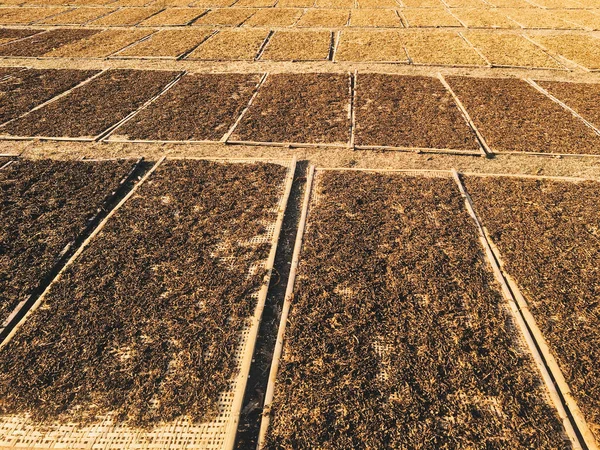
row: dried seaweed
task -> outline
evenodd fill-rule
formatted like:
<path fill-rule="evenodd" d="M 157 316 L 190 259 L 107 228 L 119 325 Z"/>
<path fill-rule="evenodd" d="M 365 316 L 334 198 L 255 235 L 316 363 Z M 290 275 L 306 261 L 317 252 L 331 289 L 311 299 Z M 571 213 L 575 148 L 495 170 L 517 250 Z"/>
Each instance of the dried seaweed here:
<path fill-rule="evenodd" d="M 600 127 L 600 108 L 597 107 L 600 105 L 600 84 L 596 83 L 582 83 L 551 81 L 536 81 L 539 85 L 546 89 L 549 93 L 565 103 L 579 114 L 585 119 L 593 123 L 596 127 Z"/>
<path fill-rule="evenodd" d="M 474 200 L 477 211 L 499 250 L 507 271 L 516 279 L 543 334 L 548 341 L 571 390 L 597 439 L 600 439 L 600 367 L 596 361 L 600 351 L 600 229 L 600 183 L 576 183 L 500 178 L 466 177 L 466 187 Z"/>
<path fill-rule="evenodd" d="M 543 449 L 568 448 L 557 412 L 548 404 L 535 363 L 516 340 L 514 325 L 483 256 L 474 225 L 452 180 L 448 179 L 328 171 L 319 178 L 319 195 L 311 207 L 277 384 L 267 448 L 299 448 L 504 449 L 528 448 Z"/>
<path fill-rule="evenodd" d="M 183 28 L 184 29 L 165 29 L 157 32 L 148 39 L 135 44 L 119 52 L 117 56 L 138 57 L 152 57 L 175 58 L 181 55 L 195 47 L 205 40 L 211 34 L 211 30 Z"/>
<path fill-rule="evenodd" d="M 37 69 L 19 70 L 15 69 L 0 82 L 0 124 L 13 119 L 61 93 L 75 86 L 96 73 L 98 71 L 90 71 L 62 69 Z"/>
<path fill-rule="evenodd" d="M 356 144 L 361 145 L 382 145 L 404 147 L 475 150 L 479 148 L 473 132 L 468 125 L 450 94 L 437 78 L 416 76 L 402 76 L 379 74 L 367 74 L 358 76 L 357 83 L 356 112 Z"/>
<path fill-rule="evenodd" d="M 140 25 L 143 26 L 168 26 L 187 25 L 206 12 L 206 9 L 200 8 L 169 8 L 143 21 Z"/>
<path fill-rule="evenodd" d="M 161 71 L 123 70 L 114 69 L 106 72 L 90 82 L 74 90 L 67 95 L 10 123 L 1 130 L 5 133 L 22 136 L 62 136 L 90 138 L 99 134 L 125 117 L 155 95 L 176 76 L 177 72 Z"/>
<path fill-rule="evenodd" d="M 25 39 L 10 43 L 0 46 L 0 56 L 25 57 L 39 57 L 60 47 L 82 39 L 88 38 L 98 33 L 101 30 L 83 29 L 53 29 L 43 33 L 39 33 Z"/>
<path fill-rule="evenodd" d="M 600 150 L 600 137 L 590 128 L 559 105 L 529 85 L 525 81 L 513 78 L 474 78 L 447 76 L 448 82 L 463 103 L 477 127 L 493 150 L 500 151 L 582 154 L 597 154 Z"/>
<path fill-rule="evenodd" d="M 115 8 L 84 7 L 80 8 L 77 8 L 58 15 L 52 16 L 38 22 L 39 24 L 56 25 L 82 25 L 88 22 L 115 11 Z"/>
<path fill-rule="evenodd" d="M 48 57 L 97 58 L 108 56 L 141 39 L 151 34 L 153 30 L 145 29 L 133 30 L 113 29 L 115 28 L 106 30 L 94 35 L 87 39 L 80 40 L 70 44 L 65 45 L 55 50 L 44 55 Z"/>
<path fill-rule="evenodd" d="M 379 9 L 356 9 L 351 12 L 350 26 L 355 27 L 402 27 L 402 24 L 398 15 L 395 10 Z"/>
<path fill-rule="evenodd" d="M 228 26 L 232 26 L 236 27 L 240 25 L 250 17 L 253 13 L 253 11 L 249 9 L 239 8 L 224 8 L 222 9 L 215 9 L 210 11 L 194 22 L 194 25 L 207 25 Z"/>
<path fill-rule="evenodd" d="M 116 135 L 130 139 L 159 140 L 219 140 L 224 136 L 247 105 L 261 76 L 253 74 L 189 74 L 164 95 L 118 130 Z"/>
<path fill-rule="evenodd" d="M 557 17 L 565 21 L 576 24 L 581 28 L 587 28 L 593 30 L 600 30 L 600 16 L 592 12 L 587 10 L 573 9 L 562 9 L 553 11 L 553 14 Z"/>
<path fill-rule="evenodd" d="M 467 27 L 472 28 L 519 28 L 518 24 L 499 11 L 494 9 L 485 9 L 481 7 L 479 8 L 466 8 L 454 9 L 453 12 Z"/>
<path fill-rule="evenodd" d="M 374 8 L 393 9 L 398 8 L 399 4 L 396 0 L 358 0 L 358 8 Z"/>
<path fill-rule="evenodd" d="M 506 66 L 550 68 L 561 68 L 560 64 L 541 49 L 520 35 L 505 33 L 493 33 L 478 31 L 471 31 L 464 34 L 472 44 L 481 51 L 484 56 L 489 60 L 491 64 L 499 66 Z"/>
<path fill-rule="evenodd" d="M 327 60 L 329 56 L 331 41 L 331 32 L 325 31 L 276 31 L 267 44 L 261 58 L 262 60 L 285 61 L 310 61 Z"/>
<path fill-rule="evenodd" d="M 452 15 L 444 9 L 404 9 L 402 12 L 407 21 L 409 27 L 459 27 L 463 25 Z"/>
<path fill-rule="evenodd" d="M 27 29 L 20 29 L 2 28 L 0 31 L 0 44 L 4 44 L 10 42 L 14 40 L 25 38 L 34 35 L 38 33 L 43 30 Z"/>
<path fill-rule="evenodd" d="M 354 7 L 354 0 L 315 0 L 315 8 L 335 8 L 348 9 Z"/>
<path fill-rule="evenodd" d="M 271 142 L 346 143 L 349 139 L 350 121 L 348 112 L 350 107 L 349 78 L 347 74 L 308 73 L 310 74 L 274 74 L 269 76 L 252 104 L 232 134 L 231 139 L 236 140 Z"/>
<path fill-rule="evenodd" d="M 254 60 L 269 33 L 267 30 L 222 30 L 213 35 L 187 56 L 186 59 L 212 60 Z"/>
<path fill-rule="evenodd" d="M 273 9 L 260 9 L 244 23 L 244 26 L 257 27 L 286 27 L 294 25 L 302 15 L 304 12 L 300 9 L 292 8 L 288 9 L 284 8 L 275 8 Z"/>
<path fill-rule="evenodd" d="M 69 8 L 61 7 L 35 7 L 31 8 L 13 7 L 6 8 L 0 8 L 0 24 L 9 25 L 28 24 L 59 13 L 67 11 Z"/>
<path fill-rule="evenodd" d="M 347 24 L 350 13 L 348 10 L 324 9 L 308 9 L 298 22 L 297 27 L 342 27 Z"/>
<path fill-rule="evenodd" d="M 277 3 L 277 7 L 303 8 L 309 8 L 313 7 L 314 3 L 314 0 L 279 0 Z"/>
<path fill-rule="evenodd" d="M 235 4 L 236 7 L 246 7 L 265 8 L 269 8 L 274 7 L 278 0 L 238 0 Z"/>
<path fill-rule="evenodd" d="M 504 13 L 511 19 L 518 23 L 525 28 L 568 29 L 574 28 L 575 26 L 564 21 L 552 12 L 536 8 L 517 8 L 504 10 Z"/>
<path fill-rule="evenodd" d="M 463 65 L 478 65 L 482 66 L 487 64 L 467 42 L 456 31 L 420 30 L 404 30 L 400 35 L 408 53 L 413 63 L 418 64 Z"/>
<path fill-rule="evenodd" d="M 403 42 L 400 33 L 396 31 L 381 31 L 361 30 L 359 31 L 343 31 L 340 36 L 340 42 L 335 57 L 335 61 L 367 61 L 390 62 L 409 62 L 403 46 Z"/>
<path fill-rule="evenodd" d="M 531 37 L 553 52 L 573 61 L 591 70 L 596 70 L 600 69 L 600 40 L 592 35 L 572 34 L 558 34 L 556 35 L 535 35 Z"/>
<path fill-rule="evenodd" d="M 268 255 L 270 244 L 248 244 L 253 237 L 260 236 L 275 219 L 285 168 L 274 164 L 223 164 L 204 161 L 172 161 L 164 164 L 117 213 L 50 291 L 43 303 L 0 351 L 0 414 L 31 413 L 34 420 L 86 421 L 110 413 L 124 424 L 149 426 L 185 415 L 198 421 L 214 417 L 218 394 L 225 389 L 238 368 L 233 355 L 240 338 L 240 331 L 254 311 L 256 301 L 253 295 L 263 283 L 263 271 L 252 269 Z"/>
<path fill-rule="evenodd" d="M 108 15 L 91 22 L 92 25 L 97 26 L 132 26 L 137 24 L 160 11 L 160 8 L 130 8 L 126 7 L 118 10 Z"/>
<path fill-rule="evenodd" d="M 132 167 L 132 161 L 115 161 L 94 163 L 69 161 L 33 161 L 21 160 L 0 171 L 0 245 L 0 324 L 4 321 L 20 301 L 26 300 L 48 274 L 60 258 L 61 250 L 82 232 L 89 220 Z"/>

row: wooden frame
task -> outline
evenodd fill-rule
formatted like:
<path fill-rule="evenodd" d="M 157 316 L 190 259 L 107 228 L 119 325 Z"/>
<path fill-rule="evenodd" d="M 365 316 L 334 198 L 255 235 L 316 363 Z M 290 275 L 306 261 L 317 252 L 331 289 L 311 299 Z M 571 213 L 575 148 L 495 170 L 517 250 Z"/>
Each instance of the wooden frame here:
<path fill-rule="evenodd" d="M 264 444 L 270 421 L 271 412 L 270 408 L 274 397 L 274 390 L 279 367 L 279 362 L 282 354 L 285 331 L 287 320 L 289 314 L 301 248 L 305 229 L 313 183 L 315 167 L 310 165 L 306 181 L 303 203 L 295 242 L 290 270 L 278 330 L 277 337 L 272 359 L 264 402 L 264 406 L 260 428 L 257 448 L 260 449 Z"/>

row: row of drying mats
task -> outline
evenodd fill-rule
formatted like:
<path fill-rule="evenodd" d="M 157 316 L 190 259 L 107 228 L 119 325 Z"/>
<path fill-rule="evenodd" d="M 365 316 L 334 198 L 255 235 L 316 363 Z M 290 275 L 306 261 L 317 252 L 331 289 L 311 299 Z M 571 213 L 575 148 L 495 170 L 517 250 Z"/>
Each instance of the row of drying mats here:
<path fill-rule="evenodd" d="M 383 29 L 357 29 L 338 31 L 320 28 L 301 29 L 297 31 L 263 28 L 231 28 L 216 30 L 195 27 L 191 29 L 185 27 L 172 29 L 130 28 L 89 29 L 73 28 L 43 29 L 5 28 L 0 30 L 0 58 L 24 61 L 39 60 L 51 64 L 60 62 L 60 58 L 76 59 L 80 61 L 105 61 L 115 64 L 135 61 L 149 63 L 180 61 L 184 65 L 192 64 L 259 61 L 266 64 L 275 64 L 285 62 L 335 64 L 361 63 L 407 65 L 414 67 L 426 65 L 460 68 L 515 68 L 547 70 L 565 72 L 596 72 L 599 67 L 599 40 L 588 33 L 547 34 L 547 30 L 533 30 L 526 34 L 515 30 L 500 32 L 473 29 L 459 32 L 456 28 L 428 28 L 403 30 Z"/>
<path fill-rule="evenodd" d="M 272 163 L 286 167 L 284 178 L 271 181 L 278 184 L 280 197 L 276 206 L 277 213 L 261 240 L 270 244 L 269 258 L 262 262 L 267 270 L 264 285 L 257 294 L 258 298 L 255 310 L 246 327 L 240 331 L 240 343 L 234 356 L 239 373 L 232 382 L 230 390 L 220 395 L 218 417 L 209 423 L 194 423 L 185 418 L 150 429 L 137 430 L 115 423 L 108 416 L 101 422 L 79 426 L 73 423 L 45 424 L 41 428 L 21 414 L 0 419 L 0 446 L 52 448 L 233 448 L 247 379 L 252 362 L 253 353 L 285 212 L 295 177 L 304 177 L 302 173 L 296 174 L 296 159 L 291 161 L 253 160 L 209 160 L 218 164 L 249 164 Z M 260 444 L 264 444 L 272 417 L 269 413 L 271 403 L 277 396 L 277 376 L 280 359 L 285 350 L 285 336 L 289 313 L 294 307 L 293 299 L 297 268 L 302 266 L 302 249 L 305 229 L 311 225 L 310 211 L 319 199 L 319 182 L 324 174 L 333 172 L 378 173 L 398 177 L 399 184 L 406 177 L 451 179 L 456 183 L 456 194 L 464 199 L 464 206 L 471 217 L 488 265 L 499 285 L 515 324 L 516 340 L 525 343 L 535 362 L 551 403 L 562 420 L 565 433 L 574 448 L 599 448 L 544 337 L 540 331 L 516 280 L 507 273 L 502 262 L 502 256 L 489 235 L 463 182 L 464 178 L 481 177 L 532 180 L 548 183 L 576 184 L 589 181 L 581 178 L 542 177 L 519 175 L 485 175 L 470 173 L 460 174 L 455 171 L 333 169 L 317 169 L 310 167 L 306 176 L 306 186 L 287 288 L 270 375 L 260 433 Z M 164 167 L 183 161 L 200 164 L 207 161 L 190 159 L 181 160 L 161 158 L 142 173 L 138 172 L 143 160 L 132 161 L 132 168 L 108 197 L 104 213 L 90 220 L 87 227 L 61 254 L 65 256 L 53 270 L 54 278 L 49 280 L 41 293 L 18 305 L 4 324 L 2 348 L 18 334 L 24 323 L 35 319 L 36 310 L 43 307 L 45 298 L 66 271 L 77 268 L 78 262 L 94 240 L 102 241 L 102 231 L 109 222 L 119 220 L 119 210 L 134 198 L 143 197 L 145 184 L 152 183 Z M 20 163 L 13 160 L 1 163 L 2 170 Z M 139 181 L 132 186 L 131 182 L 136 176 Z M 165 192 L 165 197 L 178 194 Z M 99 161 L 88 160 L 89 165 Z"/>
<path fill-rule="evenodd" d="M 544 155 L 597 155 L 600 147 L 600 125 L 599 92 L 597 84 L 510 78 L 481 78 L 458 76 L 408 76 L 365 73 L 251 74 L 203 74 L 168 71 L 117 70 L 87 71 L 48 69 L 5 68 L 2 75 L 6 94 L 1 114 L 0 139 L 153 143 L 223 143 L 233 145 L 393 150 L 490 156 L 509 153 Z"/>

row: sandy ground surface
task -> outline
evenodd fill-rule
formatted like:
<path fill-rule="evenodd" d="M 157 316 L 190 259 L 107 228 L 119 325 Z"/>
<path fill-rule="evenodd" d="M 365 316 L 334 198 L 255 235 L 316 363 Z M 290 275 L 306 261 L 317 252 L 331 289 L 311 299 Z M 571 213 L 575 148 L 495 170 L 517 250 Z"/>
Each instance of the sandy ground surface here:
<path fill-rule="evenodd" d="M 67 159 L 90 158 L 142 157 L 152 160 L 162 156 L 185 157 L 256 158 L 297 159 L 319 167 L 347 167 L 381 169 L 455 169 L 462 172 L 497 173 L 513 173 L 552 176 L 573 176 L 600 179 L 600 158 L 569 156 L 560 157 L 521 155 L 498 155 L 492 158 L 474 156 L 416 153 L 396 151 L 379 151 L 321 148 L 290 149 L 281 147 L 214 144 L 167 144 L 111 143 L 51 142 L 33 141 L 1 141 L 0 146 L 0 154 L 18 155 L 25 158 L 46 158 Z"/>

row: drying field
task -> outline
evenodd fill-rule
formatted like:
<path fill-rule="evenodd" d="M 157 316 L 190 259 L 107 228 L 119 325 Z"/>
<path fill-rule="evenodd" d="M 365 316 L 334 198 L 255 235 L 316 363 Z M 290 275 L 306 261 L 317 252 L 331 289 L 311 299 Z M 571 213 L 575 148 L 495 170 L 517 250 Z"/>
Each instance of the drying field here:
<path fill-rule="evenodd" d="M 512 275 L 520 287 L 532 313 L 557 360 L 566 380 L 596 439 L 600 441 L 600 369 L 595 358 L 600 348 L 600 269 L 598 262 L 600 255 L 600 219 L 599 212 L 600 186 L 597 182 L 570 182 L 527 180 L 515 178 L 492 178 L 466 177 L 466 186 L 474 201 L 476 209 L 492 240 L 497 246 L 507 272 Z"/>
<path fill-rule="evenodd" d="M 569 448 L 558 415 L 548 400 L 540 376 L 486 262 L 473 220 L 469 217 L 454 181 L 448 176 L 440 178 L 379 174 L 349 171 L 317 171 L 317 185 L 313 190 L 298 271 L 271 412 L 272 417 L 265 448 L 356 448 L 364 445 L 373 448 Z"/>
<path fill-rule="evenodd" d="M 0 448 L 231 450 L 380 448 L 460 450 L 600 450 L 599 286 L 600 80 L 600 0 L 0 0 Z"/>
<path fill-rule="evenodd" d="M 118 187 L 120 182 L 132 169 L 133 164 L 130 160 L 93 163 L 68 161 L 16 161 L 0 170 L 0 191 L 2 208 L 0 212 L 0 247 L 2 251 L 0 257 L 0 333 L 3 334 L 8 318 L 18 305 L 27 301 L 36 290 L 55 275 L 52 271 L 68 252 L 85 229 L 95 224 L 93 219 Z"/>
<path fill-rule="evenodd" d="M 80 446 L 85 442 L 109 443 L 114 427 L 85 428 L 85 424 L 98 424 L 108 413 L 130 445 L 149 442 L 159 446 L 168 439 L 186 440 L 192 448 L 208 439 L 218 443 L 224 437 L 214 430 L 208 436 L 201 433 L 201 424 L 219 418 L 212 427 L 230 429 L 236 411 L 219 396 L 228 392 L 241 369 L 240 347 L 247 346 L 248 333 L 243 334 L 262 299 L 258 296 L 267 276 L 265 262 L 272 251 L 272 237 L 281 206 L 286 168 L 275 163 L 229 164 L 196 160 L 164 161 L 103 223 L 103 229 L 89 241 L 77 259 L 63 271 L 0 350 L 0 412 L 3 416 L 0 435 L 1 445 L 24 443 L 49 433 L 60 442 Z M 169 427 L 161 442 L 151 431 L 156 427 L 183 417 L 189 421 L 182 431 Z M 88 433 L 70 435 L 71 429 L 60 428 L 60 423 L 80 423 Z M 21 418 L 21 429 L 15 431 L 13 417 Z M 134 426 L 143 426 L 147 434 L 141 433 Z"/>

